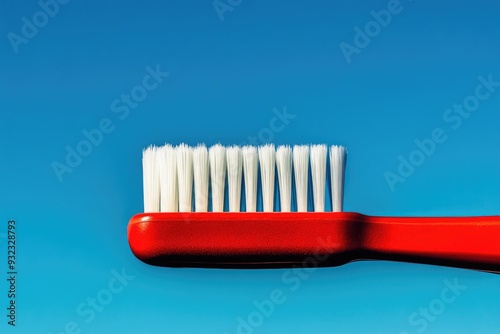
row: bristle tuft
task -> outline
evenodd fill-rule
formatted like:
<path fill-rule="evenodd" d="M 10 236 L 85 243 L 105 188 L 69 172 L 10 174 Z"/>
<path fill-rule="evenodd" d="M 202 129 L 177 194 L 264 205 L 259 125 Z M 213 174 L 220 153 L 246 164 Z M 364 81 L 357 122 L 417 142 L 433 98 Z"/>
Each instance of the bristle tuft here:
<path fill-rule="evenodd" d="M 192 210 L 193 168 L 193 164 L 192 162 L 193 156 L 193 148 L 185 144 L 180 144 L 176 149 L 178 184 L 179 208 L 179 212 L 191 212 Z"/>
<path fill-rule="evenodd" d="M 224 194 L 226 171 L 226 161 L 225 148 L 221 144 L 217 144 L 210 147 L 209 151 L 210 173 L 211 190 L 212 204 L 212 212 L 222 212 L 224 208 Z"/>
<path fill-rule="evenodd" d="M 242 153 L 243 169 L 245 189 L 245 200 L 246 212 L 256 212 L 257 202 L 257 187 L 258 165 L 258 157 L 257 148 L 254 146 L 244 146 L 242 149 Z"/>
<path fill-rule="evenodd" d="M 200 144 L 193 149 L 193 159 L 194 181 L 195 203 L 195 212 L 208 212 L 208 196 L 209 174 L 209 168 L 208 151 L 206 145 Z"/>
<path fill-rule="evenodd" d="M 309 145 L 295 145 L 293 148 L 293 160 L 294 176 L 296 193 L 297 211 L 300 212 L 307 212 L 307 205 L 308 183 L 309 156 Z"/>
<path fill-rule="evenodd" d="M 325 202 L 326 180 L 326 164 L 327 146 L 322 144 L 318 145 L 312 145 L 310 149 L 311 174 L 312 178 L 313 193 L 314 211 L 317 212 L 324 212 Z"/>
<path fill-rule="evenodd" d="M 143 181 L 144 203 L 144 212 L 159 212 L 160 208 L 160 180 L 159 169 L 157 163 L 156 158 L 158 147 L 154 146 L 150 146 L 143 150 L 143 156 L 142 160 L 143 168 Z"/>
<path fill-rule="evenodd" d="M 331 186 L 332 207 L 332 211 L 337 212 L 341 212 L 343 209 L 344 185 L 345 173 L 345 169 L 347 156 L 347 152 L 346 148 L 342 146 L 332 145 L 330 148 L 330 164 Z"/>
<path fill-rule="evenodd" d="M 275 148 L 273 144 L 265 144 L 267 145 L 260 146 L 258 150 L 260 165 L 261 174 L 262 192 L 263 212 L 273 212 L 274 202 L 275 162 Z"/>
<path fill-rule="evenodd" d="M 178 197 L 177 174 L 176 150 L 172 145 L 167 144 L 157 149 L 157 157 L 156 161 L 159 169 L 160 195 L 160 212 L 174 212 L 178 211 Z"/>
<path fill-rule="evenodd" d="M 281 145 L 277 148 L 276 153 L 276 163 L 278 175 L 279 190 L 280 198 L 280 212 L 291 212 L 291 203 L 292 171 L 292 151 L 290 146 Z"/>
<path fill-rule="evenodd" d="M 228 184 L 229 208 L 229 212 L 240 212 L 241 195 L 242 173 L 242 160 L 241 149 L 237 146 L 231 146 L 226 149 Z"/>

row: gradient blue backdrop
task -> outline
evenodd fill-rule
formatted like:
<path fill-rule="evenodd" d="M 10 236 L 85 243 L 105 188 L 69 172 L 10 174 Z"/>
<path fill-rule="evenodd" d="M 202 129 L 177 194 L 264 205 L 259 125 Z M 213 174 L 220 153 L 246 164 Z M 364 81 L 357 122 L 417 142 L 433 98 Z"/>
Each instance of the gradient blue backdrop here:
<path fill-rule="evenodd" d="M 41 8 L 37 1 L 1 1 L 0 28 L 2 34 L 0 94 L 1 110 L 0 225 L 4 234 L 8 218 L 17 219 L 19 246 L 18 327 L 7 326 L 5 316 L 0 313 L 0 331 L 8 333 L 64 333 L 65 326 L 74 321 L 82 333 L 236 333 L 238 321 L 255 311 L 254 302 L 266 299 L 274 288 L 284 291 L 286 299 L 253 333 L 418 333 L 424 327 L 410 322 L 409 317 L 439 298 L 447 279 L 468 287 L 434 319 L 427 321 L 426 333 L 497 333 L 500 325 L 500 279 L 496 275 L 457 269 L 387 262 L 361 262 L 313 271 L 294 292 L 282 280 L 283 270 L 208 270 L 155 268 L 137 261 L 130 252 L 126 238 L 126 225 L 131 215 L 142 211 L 141 149 L 150 144 L 195 142 L 238 144 L 268 127 L 275 108 L 297 115 L 283 130 L 273 134 L 275 144 L 313 143 L 344 144 L 349 150 L 345 210 L 377 215 L 500 215 L 500 131 L 500 90 L 494 92 L 455 132 L 442 118 L 446 110 L 473 93 L 480 75 L 499 81 L 500 5 L 492 1 L 401 1 L 402 11 L 347 63 L 338 44 L 354 43 L 355 27 L 363 27 L 373 19 L 369 11 L 387 8 L 389 1 L 233 1 L 220 19 L 212 1 L 69 1 L 15 53 L 7 34 L 21 34 L 24 16 L 30 21 Z M 435 127 L 442 127 L 448 136 L 413 174 L 391 191 L 383 175 L 387 171 L 397 172 L 399 154 L 407 158 L 416 147 L 413 140 L 428 138 Z M 95 129 L 103 118 L 111 119 L 115 128 L 60 183 L 52 167 L 54 161 L 64 163 L 67 145 L 74 148 L 84 137 L 81 131 Z M 148 65 L 171 74 L 122 120 L 110 109 L 113 101 L 142 83 Z M 88 323 L 77 312 L 78 306 L 107 287 L 115 269 L 136 277 Z M 7 306 L 5 279 L 0 281 L 0 310 Z M 0 246 L 7 248 L 4 235 Z"/>

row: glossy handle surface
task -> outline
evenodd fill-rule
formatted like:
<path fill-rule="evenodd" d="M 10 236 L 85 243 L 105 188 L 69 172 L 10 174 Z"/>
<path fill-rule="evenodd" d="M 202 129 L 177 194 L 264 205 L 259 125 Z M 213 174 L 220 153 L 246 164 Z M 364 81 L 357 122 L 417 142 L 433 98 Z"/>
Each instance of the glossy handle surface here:
<path fill-rule="evenodd" d="M 154 213 L 138 214 L 131 218 L 128 227 L 128 238 L 131 249 L 136 257 L 147 263 L 160 266 L 183 267 L 256 268 L 307 266 L 333 266 L 360 259 L 374 259 L 433 264 L 498 272 L 500 268 L 500 216 L 480 217 L 372 217 L 354 213 L 341 212 L 275 213 L 223 213 Z"/>

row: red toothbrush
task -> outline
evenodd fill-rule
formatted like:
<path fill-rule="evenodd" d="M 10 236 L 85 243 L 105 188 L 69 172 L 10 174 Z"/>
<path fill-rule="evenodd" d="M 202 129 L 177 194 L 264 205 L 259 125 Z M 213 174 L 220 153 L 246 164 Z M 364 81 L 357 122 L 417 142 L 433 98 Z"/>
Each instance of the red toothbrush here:
<path fill-rule="evenodd" d="M 344 147 L 332 146 L 329 153 L 330 186 L 333 212 L 324 212 L 327 165 L 327 145 L 297 146 L 292 149 L 282 145 L 276 150 L 271 144 L 260 147 L 223 147 L 217 144 L 208 150 L 203 146 L 192 148 L 182 144 L 175 148 L 167 145 L 162 147 L 149 147 L 143 153 L 145 213 L 132 216 L 128 226 L 128 238 L 131 249 L 135 256 L 148 264 L 175 267 L 262 268 L 303 266 L 308 267 L 340 265 L 355 260 L 374 259 L 412 262 L 500 272 L 500 217 L 375 217 L 341 211 L 346 153 Z M 280 212 L 273 212 L 275 170 L 278 174 Z M 257 212 L 257 174 L 260 164 L 260 171 L 263 212 Z M 315 212 L 307 212 L 308 180 L 311 180 Z M 240 212 L 242 178 L 245 189 L 246 212 Z M 226 187 L 230 212 L 223 212 Z M 193 182 L 195 199 L 194 207 L 197 212 L 190 212 L 192 208 Z M 208 212 L 209 189 L 211 196 L 211 208 L 213 212 Z M 294 201 L 290 193 L 294 190 L 296 196 Z M 292 206 L 298 211 L 290 213 Z"/>

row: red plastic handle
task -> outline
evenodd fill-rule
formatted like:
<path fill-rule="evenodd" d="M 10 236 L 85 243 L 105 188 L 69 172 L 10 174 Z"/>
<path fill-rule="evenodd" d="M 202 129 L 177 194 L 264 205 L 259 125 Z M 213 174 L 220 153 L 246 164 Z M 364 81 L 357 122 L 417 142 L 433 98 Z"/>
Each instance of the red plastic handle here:
<path fill-rule="evenodd" d="M 410 262 L 431 263 L 457 267 L 478 269 L 496 272 L 500 271 L 500 216 L 483 216 L 481 217 L 413 217 L 409 218 L 395 217 L 365 217 L 365 236 L 363 242 L 363 248 L 370 258 L 394 260 L 401 260 Z"/>
<path fill-rule="evenodd" d="M 305 213 L 234 213 L 224 212 L 220 213 L 153 213 L 139 214 L 131 218 L 128 227 L 128 237 L 130 246 L 136 257 L 149 264 L 166 266 L 211 267 L 290 267 L 298 265 L 331 266 L 361 259 L 376 259 L 435 264 L 500 272 L 500 217 L 470 217 L 424 218 L 372 217 L 354 213 L 311 212 Z"/>

